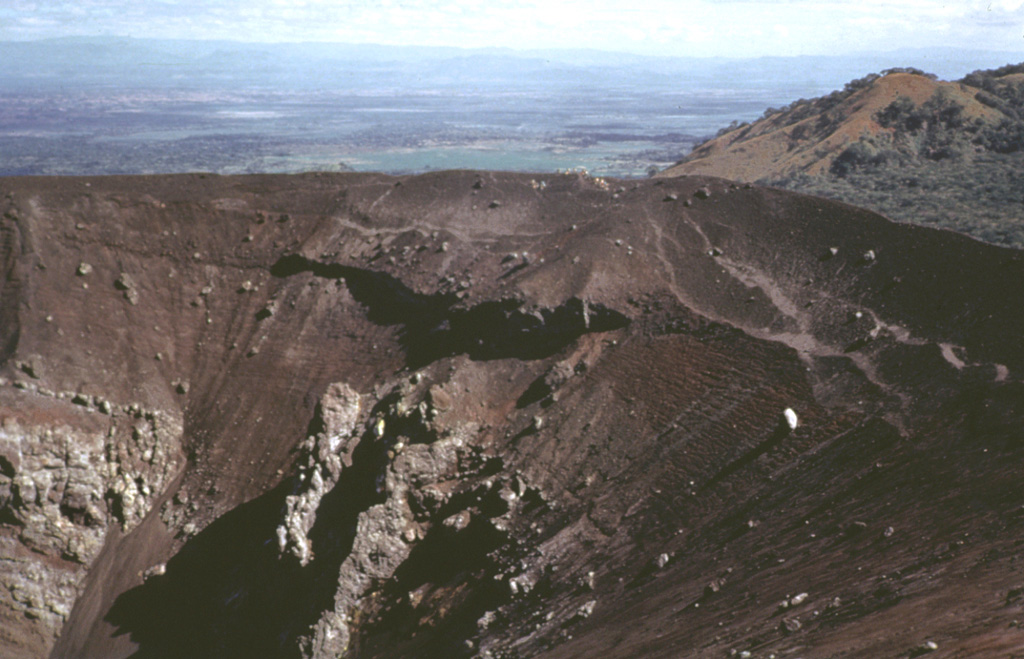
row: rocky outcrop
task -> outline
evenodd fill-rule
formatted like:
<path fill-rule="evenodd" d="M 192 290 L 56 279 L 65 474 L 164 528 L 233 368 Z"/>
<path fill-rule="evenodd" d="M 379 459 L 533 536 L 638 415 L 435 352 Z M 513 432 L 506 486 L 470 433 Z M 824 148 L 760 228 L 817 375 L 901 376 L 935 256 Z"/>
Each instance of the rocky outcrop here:
<path fill-rule="evenodd" d="M 546 177 L 448 172 L 420 176 L 338 175 L 0 180 L 4 217 L 0 230 L 0 647 L 4 656 L 578 656 L 879 655 L 932 642 L 950 653 L 1014 647 L 1019 509 L 1022 347 L 1024 266 L 1020 253 L 980 244 L 955 234 L 902 226 L 842 204 L 708 178 L 607 182 L 578 173 Z"/>
<path fill-rule="evenodd" d="M 280 552 L 288 551 L 296 556 L 303 567 L 311 560 L 312 552 L 308 535 L 316 520 L 316 512 L 325 493 L 337 484 L 343 465 L 351 468 L 351 455 L 358 438 L 356 425 L 359 419 L 361 408 L 361 396 L 344 383 L 333 383 L 320 400 L 320 423 L 324 429 L 318 435 L 308 438 L 300 448 L 308 455 L 305 465 L 299 475 L 301 491 L 286 498 L 286 512 L 284 521 L 276 530 Z"/>
<path fill-rule="evenodd" d="M 6 548 L 0 570 L 0 595 L 5 613 L 17 615 L 8 628 L 15 639 L 19 629 L 32 641 L 11 643 L 9 655 L 38 656 L 48 648 L 66 620 L 80 592 L 84 576 L 101 551 L 112 524 L 128 533 L 149 513 L 155 499 L 176 473 L 180 452 L 181 426 L 158 412 L 144 411 L 136 406 L 115 406 L 105 399 L 72 392 L 55 392 L 47 388 L 43 360 L 37 356 L 18 365 L 24 379 L 0 380 L 0 396 L 7 401 L 0 431 L 0 517 L 6 531 L 0 538 Z"/>
<path fill-rule="evenodd" d="M 0 517 L 10 531 L 0 538 L 4 548 L 0 562 L 0 605 L 4 610 L 5 625 L 13 641 L 7 649 L 8 656 L 33 656 L 56 636 L 70 612 L 78 594 L 85 567 L 89 566 L 102 547 L 106 534 L 108 511 L 104 496 L 110 482 L 102 434 L 85 432 L 67 425 L 54 427 L 21 425 L 23 420 L 7 416 L 0 431 Z M 17 639 L 19 632 L 27 638 Z"/>
<path fill-rule="evenodd" d="M 430 445 L 417 444 L 402 450 L 385 469 L 381 485 L 385 498 L 384 502 L 370 507 L 359 516 L 353 545 L 350 553 L 341 566 L 333 609 L 326 611 L 312 628 L 310 637 L 300 640 L 304 656 L 341 656 L 347 654 L 351 639 L 350 621 L 360 617 L 363 602 L 374 585 L 393 577 L 397 569 L 408 559 L 413 547 L 424 531 L 424 524 L 417 524 L 409 503 L 413 495 L 412 488 L 435 486 L 445 475 L 450 476 L 457 462 L 456 449 L 463 444 L 458 436 L 442 439 Z"/>

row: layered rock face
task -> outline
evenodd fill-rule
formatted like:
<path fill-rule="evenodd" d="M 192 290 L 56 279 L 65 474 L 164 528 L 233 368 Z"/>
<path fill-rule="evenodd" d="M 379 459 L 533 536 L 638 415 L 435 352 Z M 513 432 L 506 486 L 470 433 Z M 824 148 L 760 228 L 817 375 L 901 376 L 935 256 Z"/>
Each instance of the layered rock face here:
<path fill-rule="evenodd" d="M 445 656 L 884 656 L 941 651 L 1003 657 L 1019 646 L 1024 587 L 1018 564 L 1024 521 L 1019 465 L 1024 453 L 1024 259 L 1021 252 L 984 245 L 955 234 L 901 225 L 839 203 L 707 178 L 617 181 L 586 177 L 446 172 L 424 175 L 183 176 L 0 180 L 0 361 L 0 654 L 7 656 Z"/>

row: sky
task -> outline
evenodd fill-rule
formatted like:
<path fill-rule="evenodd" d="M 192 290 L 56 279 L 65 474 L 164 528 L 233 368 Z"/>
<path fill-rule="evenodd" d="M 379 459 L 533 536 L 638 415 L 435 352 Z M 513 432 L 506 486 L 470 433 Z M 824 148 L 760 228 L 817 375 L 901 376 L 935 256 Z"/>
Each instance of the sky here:
<path fill-rule="evenodd" d="M 225 39 L 260 42 L 324 42 L 477 47 L 495 46 L 522 49 L 553 48 L 585 48 L 668 56 L 743 57 L 836 54 L 916 48 L 982 49 L 1024 54 L 1024 0 L 775 0 L 751 1 L 723 0 L 427 0 L 2 0 L 0 7 L 0 40 L 24 40 L 68 36 L 124 36 L 140 38 Z"/>

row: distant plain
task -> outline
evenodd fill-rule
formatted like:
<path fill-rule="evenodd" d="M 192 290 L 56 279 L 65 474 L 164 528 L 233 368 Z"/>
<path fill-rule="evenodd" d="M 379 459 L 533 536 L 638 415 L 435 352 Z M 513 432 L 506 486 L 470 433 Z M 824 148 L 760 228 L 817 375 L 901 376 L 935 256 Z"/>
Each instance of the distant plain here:
<path fill-rule="evenodd" d="M 639 177 L 672 164 L 729 122 L 755 120 L 766 108 L 825 93 L 874 68 L 910 63 L 957 75 L 1001 59 L 998 54 L 968 53 L 953 63 L 940 54 L 922 51 L 866 57 L 764 58 L 753 60 L 656 58 L 585 51 L 532 51 L 395 48 L 317 44 L 288 45 L 117 39 L 61 39 L 2 44 L 7 55 L 0 63 L 0 175 L 77 175 L 162 173 L 205 171 L 225 174 L 348 170 L 411 173 L 442 169 L 484 169 L 544 172 L 580 168 L 602 176 Z"/>

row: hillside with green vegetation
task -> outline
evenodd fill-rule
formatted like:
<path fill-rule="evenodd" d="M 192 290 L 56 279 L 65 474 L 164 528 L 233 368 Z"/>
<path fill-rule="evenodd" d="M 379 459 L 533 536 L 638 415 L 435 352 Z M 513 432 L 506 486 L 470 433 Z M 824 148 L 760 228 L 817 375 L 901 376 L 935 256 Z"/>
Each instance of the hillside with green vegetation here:
<path fill-rule="evenodd" d="M 949 228 L 995 244 L 1024 248 L 1024 63 L 971 74 L 956 82 L 942 82 L 918 70 L 894 69 L 851 82 L 842 90 L 817 99 L 798 101 L 782 109 L 770 109 L 753 124 L 731 126 L 697 148 L 686 159 L 661 175 L 700 173 L 750 181 L 831 198 L 876 210 L 896 220 Z"/>

